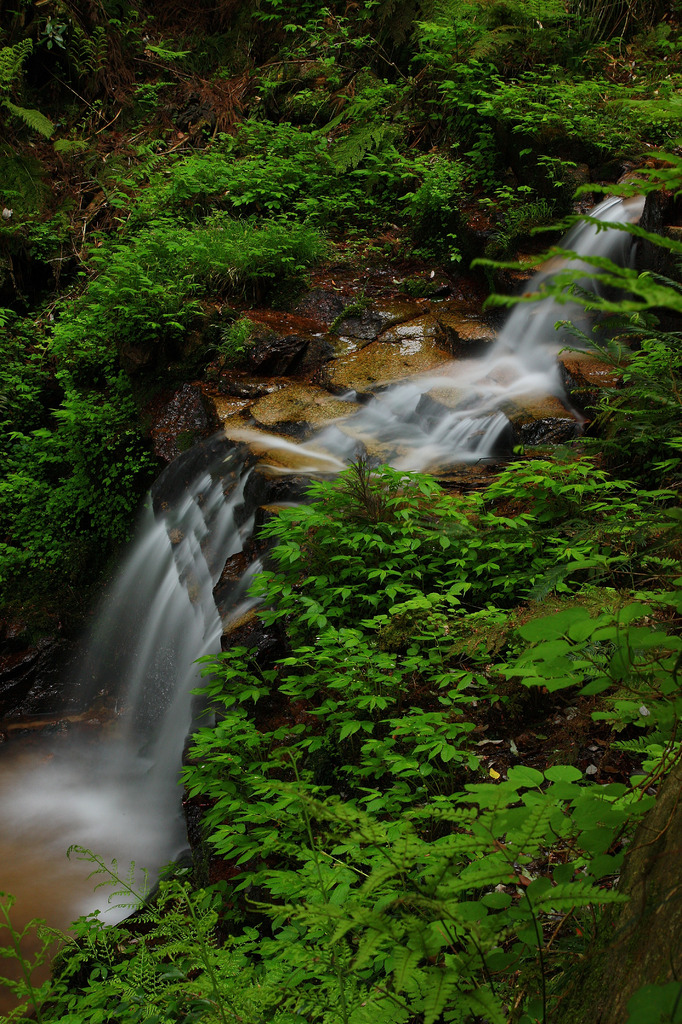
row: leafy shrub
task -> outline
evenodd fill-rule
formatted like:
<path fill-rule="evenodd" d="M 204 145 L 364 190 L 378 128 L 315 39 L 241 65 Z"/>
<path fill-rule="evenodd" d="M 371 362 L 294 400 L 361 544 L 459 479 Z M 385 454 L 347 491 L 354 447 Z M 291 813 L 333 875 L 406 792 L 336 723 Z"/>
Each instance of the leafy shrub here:
<path fill-rule="evenodd" d="M 405 196 L 407 213 L 413 222 L 412 232 L 424 255 L 445 256 L 457 263 L 460 259 L 458 232 L 460 225 L 460 209 L 465 192 L 464 187 L 466 171 L 462 161 L 439 159 L 426 165 L 421 183 L 416 191 Z"/>

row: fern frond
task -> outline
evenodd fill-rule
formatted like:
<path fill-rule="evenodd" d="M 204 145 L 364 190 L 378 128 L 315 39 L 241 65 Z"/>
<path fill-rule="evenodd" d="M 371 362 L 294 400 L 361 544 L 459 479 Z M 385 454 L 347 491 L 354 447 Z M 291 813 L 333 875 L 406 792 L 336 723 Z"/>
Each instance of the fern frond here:
<path fill-rule="evenodd" d="M 433 967 L 428 969 L 426 991 L 423 1003 L 424 1024 L 434 1024 L 443 1011 L 451 995 L 457 987 L 457 976 L 450 972 L 440 968 Z"/>
<path fill-rule="evenodd" d="M 53 124 L 47 117 L 37 110 L 18 106 L 8 100 L 4 100 L 3 104 L 11 113 L 20 118 L 26 123 L 28 127 L 48 138 L 54 133 L 55 128 Z"/>
<path fill-rule="evenodd" d="M 0 48 L 0 92 L 5 92 L 9 90 L 19 75 L 24 61 L 32 51 L 32 41 L 27 38 L 16 44 Z"/>
<path fill-rule="evenodd" d="M 381 149 L 384 143 L 392 137 L 392 129 L 387 125 L 370 124 L 361 126 L 354 129 L 339 142 L 332 154 L 332 159 L 337 171 L 342 174 L 346 172 L 357 168 L 367 153 Z"/>
<path fill-rule="evenodd" d="M 462 993 L 460 997 L 462 1002 L 472 1016 L 484 1019 L 491 1024 L 507 1024 L 508 1017 L 496 995 L 488 989 L 480 988 L 471 992 Z"/>
<path fill-rule="evenodd" d="M 503 47 L 517 43 L 523 38 L 523 34 L 518 27 L 511 25 L 501 25 L 487 32 L 473 44 L 470 55 L 473 59 L 484 59 L 494 55 Z"/>
<path fill-rule="evenodd" d="M 568 910 L 578 906 L 584 906 L 590 904 L 621 903 L 629 900 L 627 895 L 610 890 L 600 888 L 587 881 L 559 883 L 534 899 L 535 908 L 551 908 L 557 910 Z"/>

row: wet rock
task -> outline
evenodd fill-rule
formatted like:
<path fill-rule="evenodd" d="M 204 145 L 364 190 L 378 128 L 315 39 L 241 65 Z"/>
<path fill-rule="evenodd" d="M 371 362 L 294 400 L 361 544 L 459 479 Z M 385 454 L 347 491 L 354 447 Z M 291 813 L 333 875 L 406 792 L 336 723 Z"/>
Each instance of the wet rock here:
<path fill-rule="evenodd" d="M 221 640 L 222 651 L 227 651 L 237 646 L 246 648 L 255 659 L 261 668 L 268 668 L 279 658 L 283 657 L 287 653 L 286 641 L 280 629 L 276 626 L 266 627 L 258 617 L 255 609 L 251 609 L 235 620 L 227 624 Z"/>
<path fill-rule="evenodd" d="M 220 615 L 223 620 L 227 617 L 232 607 L 234 595 L 246 571 L 249 567 L 251 559 L 251 552 L 240 551 L 228 559 L 213 590 L 213 596 Z"/>
<path fill-rule="evenodd" d="M 655 191 L 647 195 L 639 225 L 646 231 L 664 235 L 668 224 L 678 222 L 682 217 L 682 203 L 675 193 L 668 191 Z M 636 268 L 642 271 L 651 271 L 668 276 L 673 266 L 674 257 L 666 250 L 644 239 L 640 239 L 636 251 Z"/>
<path fill-rule="evenodd" d="M 417 405 L 414 415 L 427 431 L 431 430 L 449 413 L 465 409 L 469 397 L 466 391 L 455 386 L 451 387 L 444 386 L 432 389 L 421 396 Z"/>
<path fill-rule="evenodd" d="M 265 381 L 261 379 L 245 379 L 241 378 L 226 382 L 225 387 L 227 394 L 238 398 L 242 398 L 252 400 L 273 393 L 286 385 L 281 381 Z"/>
<path fill-rule="evenodd" d="M 153 420 L 150 432 L 152 438 L 154 454 L 168 463 L 193 446 L 197 441 L 210 435 L 216 429 L 209 417 L 201 387 L 196 384 L 185 384 L 160 411 Z"/>
<path fill-rule="evenodd" d="M 290 313 L 268 308 L 251 310 L 247 313 L 247 319 L 258 326 L 269 328 L 279 335 L 311 335 L 324 334 L 326 330 L 326 322 L 318 317 L 296 313 Z"/>
<path fill-rule="evenodd" d="M 513 444 L 531 445 L 546 444 L 559 444 L 567 442 L 580 435 L 582 431 L 581 425 L 555 396 L 538 396 L 504 402 L 501 409 L 510 421 L 514 434 Z"/>
<path fill-rule="evenodd" d="M 277 475 L 285 474 L 318 475 L 335 475 L 345 466 L 339 459 L 313 444 L 299 445 L 287 439 L 248 425 L 244 420 L 236 420 L 225 423 L 224 434 L 228 439 L 243 444 L 250 452 L 252 458 L 260 460 L 261 464 L 257 469 Z"/>
<path fill-rule="evenodd" d="M 603 391 L 621 386 L 621 375 L 619 369 L 611 364 L 602 361 L 588 353 L 566 352 L 559 355 L 558 359 L 562 383 L 573 404 L 584 413 L 591 414 L 596 409 Z"/>
<path fill-rule="evenodd" d="M 405 300 L 379 300 L 362 310 L 346 316 L 336 324 L 336 329 L 339 335 L 344 337 L 361 339 L 369 341 L 375 340 L 384 331 L 391 327 L 413 319 L 421 314 L 422 310 L 418 303 Z"/>
<path fill-rule="evenodd" d="M 259 399 L 250 407 L 250 414 L 258 425 L 290 436 L 305 437 L 324 424 L 352 414 L 358 407 L 356 403 L 341 400 L 332 396 L 326 391 L 311 385 L 293 385 L 270 395 Z"/>
<path fill-rule="evenodd" d="M 342 314 L 347 304 L 347 300 L 337 292 L 322 288 L 315 288 L 308 292 L 298 304 L 294 310 L 295 314 L 316 319 L 328 327 Z"/>
<path fill-rule="evenodd" d="M 448 308 L 439 309 L 435 315 L 445 333 L 445 342 L 450 352 L 457 357 L 467 357 L 480 355 L 488 345 L 494 342 L 496 337 L 494 329 L 478 317 L 472 315 L 455 306 Z"/>
<path fill-rule="evenodd" d="M 213 395 L 205 392 L 208 401 L 209 401 L 213 411 L 213 417 L 221 424 L 230 418 L 235 416 L 250 405 L 250 400 L 247 398 L 242 398 L 230 397 L 222 395 Z"/>
<path fill-rule="evenodd" d="M 4 623 L 0 631 L 0 719 L 43 713 L 62 708 L 65 703 L 61 678 L 64 666 L 71 652 L 71 646 L 57 635 L 44 637 L 34 642 L 25 624 L 12 621 Z"/>
<path fill-rule="evenodd" d="M 282 335 L 266 327 L 262 332 L 257 332 L 247 358 L 248 364 L 252 370 L 260 374 L 270 376 L 312 375 L 319 371 L 323 365 L 334 357 L 334 351 L 329 341 L 322 335 Z"/>
<path fill-rule="evenodd" d="M 175 505 L 187 491 L 191 483 L 202 474 L 218 472 L 228 488 L 235 483 L 241 468 L 245 449 L 229 440 L 223 432 L 219 432 L 200 444 L 196 445 L 171 463 L 161 474 L 154 483 L 151 490 L 154 511 L 158 514 Z"/>
<path fill-rule="evenodd" d="M 256 466 L 247 483 L 244 496 L 245 504 L 251 509 L 256 511 L 256 517 L 260 514 L 259 510 L 264 507 L 301 502 L 310 483 L 309 475 L 285 474 L 273 473 L 270 467 L 262 465 Z"/>
<path fill-rule="evenodd" d="M 421 332 L 384 345 L 383 341 L 373 342 L 360 350 L 339 358 L 324 368 L 320 382 L 338 395 L 353 390 L 359 396 L 371 394 L 377 387 L 427 371 L 450 360 L 450 354 L 431 337 L 425 337 Z M 401 331 L 401 326 L 390 331 Z"/>
<path fill-rule="evenodd" d="M 446 342 L 445 330 L 437 317 L 431 314 L 424 314 L 414 319 L 407 321 L 383 331 L 378 340 L 383 343 L 395 344 L 416 343 L 424 341 L 430 341 L 444 346 Z"/>

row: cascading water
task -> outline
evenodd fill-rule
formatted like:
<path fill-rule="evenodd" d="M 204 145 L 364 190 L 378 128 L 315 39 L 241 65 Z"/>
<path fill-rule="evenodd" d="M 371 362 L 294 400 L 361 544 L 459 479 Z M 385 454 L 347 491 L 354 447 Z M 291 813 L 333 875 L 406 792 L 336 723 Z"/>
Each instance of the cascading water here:
<path fill-rule="evenodd" d="M 192 723 L 191 689 L 198 683 L 197 657 L 219 651 L 223 625 L 212 594 L 227 559 L 241 551 L 251 531 L 254 510 L 244 506 L 249 472 L 244 451 L 218 436 L 177 459 L 158 480 L 125 563 L 101 609 L 75 685 L 91 702 L 103 694 L 116 699 L 116 723 L 92 739 L 42 745 L 37 764 L 35 747 L 27 754 L 4 751 L 0 781 L 0 818 L 4 825 L 0 848 L 0 889 L 17 893 L 19 918 L 48 914 L 62 926 L 97 903 L 82 875 L 75 894 L 63 852 L 77 842 L 125 865 L 132 859 L 154 872 L 185 846 L 176 778 L 184 741 Z M 422 469 L 490 457 L 507 422 L 499 407 L 516 396 L 562 394 L 555 354 L 567 341 L 564 331 L 555 331 L 555 323 L 576 315 L 579 309 L 548 300 L 516 306 L 486 357 L 445 363 L 437 372 L 386 388 L 344 423 L 321 430 L 311 444 L 298 446 L 282 438 L 244 430 L 243 438 L 270 452 L 296 453 L 295 474 L 337 473 L 363 440 L 378 444 L 397 468 Z M 625 231 L 601 231 L 591 223 L 572 229 L 562 244 L 583 256 L 606 256 L 623 264 L 629 259 L 631 238 Z M 593 217 L 616 222 L 634 221 L 640 216 L 643 200 L 608 199 L 593 211 Z M 254 561 L 240 584 L 235 586 L 223 616 L 235 618 L 254 602 L 246 594 L 249 579 L 260 569 Z M 422 408 L 424 396 L 435 388 L 452 392 L 451 408 L 427 415 Z M 532 291 L 556 269 L 556 264 L 543 270 L 529 286 Z M 50 896 L 66 893 L 59 912 Z M 48 886 L 38 884 L 43 871 L 48 871 Z"/>

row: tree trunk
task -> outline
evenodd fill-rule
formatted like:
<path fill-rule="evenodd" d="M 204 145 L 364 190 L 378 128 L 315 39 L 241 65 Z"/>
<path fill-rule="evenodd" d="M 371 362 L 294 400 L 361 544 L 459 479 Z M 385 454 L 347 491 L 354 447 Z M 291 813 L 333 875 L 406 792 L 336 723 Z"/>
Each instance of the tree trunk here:
<path fill-rule="evenodd" d="M 637 829 L 632 845 L 627 855 L 619 889 L 631 897 L 628 903 L 610 908 L 600 924 L 594 947 L 588 956 L 575 970 L 553 1018 L 553 1024 L 626 1024 L 628 1018 L 627 1003 L 634 993 L 644 984 L 662 984 L 682 979 L 682 764 L 678 764 L 662 785 L 656 804 Z"/>

